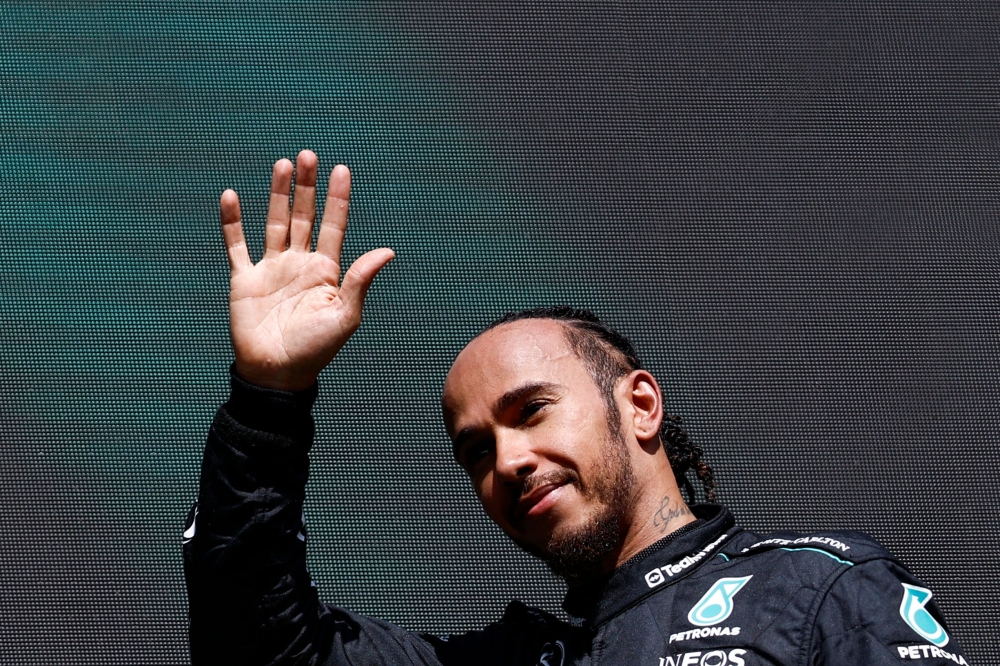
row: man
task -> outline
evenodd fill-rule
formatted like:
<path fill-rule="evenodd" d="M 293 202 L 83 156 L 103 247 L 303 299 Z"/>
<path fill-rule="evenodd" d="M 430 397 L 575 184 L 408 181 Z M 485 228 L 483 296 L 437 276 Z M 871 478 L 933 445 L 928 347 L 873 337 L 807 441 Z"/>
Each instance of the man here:
<path fill-rule="evenodd" d="M 479 631 L 446 639 L 410 633 L 385 622 L 321 604 L 306 570 L 302 517 L 317 376 L 360 324 L 363 299 L 377 272 L 393 258 L 392 250 L 378 249 L 361 256 L 340 280 L 339 255 L 346 228 L 350 175 L 345 166 L 334 168 L 315 252 L 310 252 L 318 159 L 306 150 L 299 155 L 294 201 L 289 208 L 293 164 L 283 159 L 274 168 L 263 259 L 254 266 L 248 256 L 235 192 L 223 193 L 220 215 L 231 268 L 231 332 L 235 354 L 231 398 L 219 411 L 208 436 L 198 502 L 185 533 L 185 561 L 190 600 L 192 658 L 196 664 L 517 664 L 521 665 L 646 664 L 653 666 L 747 666 L 761 664 L 965 664 L 965 658 L 945 627 L 929 591 L 872 539 L 856 533 L 754 535 L 736 526 L 732 515 L 719 504 L 686 505 L 680 487 L 693 493 L 685 472 L 692 469 L 713 499 L 712 473 L 672 418 L 665 419 L 660 389 L 626 340 L 589 313 L 568 308 L 532 310 L 507 316 L 473 339 L 456 358 L 445 383 L 441 405 L 454 450 L 487 514 L 518 544 L 544 560 L 570 584 L 564 608 L 579 621 L 570 624 L 514 601 L 499 621 Z"/>

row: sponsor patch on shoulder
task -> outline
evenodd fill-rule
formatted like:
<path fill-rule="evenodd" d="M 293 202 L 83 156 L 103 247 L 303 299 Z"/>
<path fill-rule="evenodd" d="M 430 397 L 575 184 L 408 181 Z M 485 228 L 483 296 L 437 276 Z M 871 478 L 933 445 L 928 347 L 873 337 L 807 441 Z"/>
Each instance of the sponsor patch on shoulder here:
<path fill-rule="evenodd" d="M 564 666 L 565 656 L 565 647 L 562 641 L 557 641 L 546 643 L 543 647 L 537 666 Z"/>
<path fill-rule="evenodd" d="M 903 598 L 900 607 L 900 614 L 903 620 L 919 635 L 932 643 L 938 648 L 944 647 L 949 641 L 949 636 L 939 622 L 926 609 L 927 604 L 933 596 L 931 590 L 917 586 L 901 583 L 904 590 Z"/>

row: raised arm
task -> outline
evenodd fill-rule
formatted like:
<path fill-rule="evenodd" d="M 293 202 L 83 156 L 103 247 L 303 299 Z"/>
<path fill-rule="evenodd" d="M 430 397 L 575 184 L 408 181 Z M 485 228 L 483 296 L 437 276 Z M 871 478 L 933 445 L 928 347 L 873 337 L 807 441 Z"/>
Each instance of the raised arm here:
<path fill-rule="evenodd" d="M 198 503 L 191 514 L 185 535 L 184 558 L 190 605 L 191 656 L 194 664 L 438 664 L 439 641 L 412 635 L 393 625 L 321 604 L 307 570 L 303 505 L 313 433 L 310 410 L 316 395 L 316 377 L 359 326 L 365 295 L 376 273 L 394 257 L 390 249 L 373 250 L 356 260 L 341 280 L 339 258 L 346 227 L 351 174 L 344 165 L 334 168 L 316 250 L 310 249 L 315 209 L 317 157 L 307 150 L 298 156 L 297 181 L 291 206 L 292 164 L 284 159 L 274 166 L 263 259 L 251 263 L 242 229 L 237 193 L 226 190 L 221 199 L 221 221 L 231 269 L 231 332 L 235 355 L 230 399 L 218 412 L 210 430 L 203 463 Z"/>

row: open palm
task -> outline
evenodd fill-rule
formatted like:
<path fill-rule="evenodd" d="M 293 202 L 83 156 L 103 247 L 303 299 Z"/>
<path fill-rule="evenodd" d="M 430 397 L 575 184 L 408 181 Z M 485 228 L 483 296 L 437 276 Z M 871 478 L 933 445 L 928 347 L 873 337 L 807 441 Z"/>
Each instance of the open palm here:
<path fill-rule="evenodd" d="M 351 182 L 348 168 L 339 164 L 331 174 L 327 198 L 315 251 L 310 251 L 315 214 L 317 158 L 310 150 L 298 155 L 294 202 L 289 207 L 293 167 L 289 160 L 281 160 L 274 165 L 266 227 L 264 256 L 256 265 L 251 262 L 242 228 L 239 200 L 234 190 L 224 191 L 220 203 L 220 216 L 231 270 L 230 291 L 230 326 L 238 374 L 252 384 L 284 390 L 307 389 L 359 326 L 365 295 L 377 272 L 393 258 L 394 252 L 387 248 L 373 250 L 356 259 L 340 283 L 340 254 L 346 229 Z"/>

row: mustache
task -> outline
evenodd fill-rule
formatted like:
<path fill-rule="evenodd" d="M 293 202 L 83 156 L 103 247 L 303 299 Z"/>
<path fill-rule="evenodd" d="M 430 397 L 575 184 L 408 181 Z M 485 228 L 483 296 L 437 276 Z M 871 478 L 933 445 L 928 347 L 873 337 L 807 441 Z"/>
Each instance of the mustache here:
<path fill-rule="evenodd" d="M 522 482 L 519 491 L 513 494 L 511 510 L 513 512 L 523 497 L 532 493 L 535 489 L 549 484 L 556 485 L 561 485 L 571 483 L 579 483 L 578 475 L 572 470 L 563 468 L 539 474 L 537 473 L 527 476 Z"/>
<path fill-rule="evenodd" d="M 553 470 L 542 474 L 533 474 L 525 478 L 521 485 L 521 490 L 518 496 L 518 500 L 525 495 L 529 494 L 539 487 L 549 484 L 560 484 L 570 482 L 576 482 L 578 478 L 576 473 L 568 469 L 562 468 L 557 470 Z"/>

